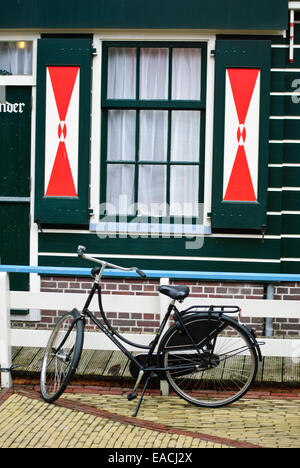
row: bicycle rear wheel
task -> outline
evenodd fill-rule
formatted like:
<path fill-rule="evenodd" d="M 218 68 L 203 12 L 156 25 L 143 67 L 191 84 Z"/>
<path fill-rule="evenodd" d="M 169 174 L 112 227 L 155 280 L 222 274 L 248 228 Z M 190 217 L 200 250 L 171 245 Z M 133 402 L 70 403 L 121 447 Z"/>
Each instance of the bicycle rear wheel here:
<path fill-rule="evenodd" d="M 165 373 L 169 384 L 178 395 L 187 401 L 198 406 L 211 407 L 220 407 L 232 403 L 243 396 L 248 390 L 255 378 L 257 372 L 258 362 L 257 354 L 253 344 L 244 329 L 234 320 L 225 316 L 212 318 L 207 316 L 196 315 L 185 318 L 184 323 L 197 345 L 197 350 L 186 335 L 175 325 L 168 330 L 161 341 L 159 352 L 161 359 L 161 364 L 168 369 Z"/>
<path fill-rule="evenodd" d="M 83 344 L 84 324 L 78 311 L 75 309 L 60 318 L 52 332 L 47 345 L 43 359 L 40 380 L 40 387 L 42 396 L 45 401 L 50 403 L 56 400 L 63 393 L 74 374 L 81 355 Z"/>

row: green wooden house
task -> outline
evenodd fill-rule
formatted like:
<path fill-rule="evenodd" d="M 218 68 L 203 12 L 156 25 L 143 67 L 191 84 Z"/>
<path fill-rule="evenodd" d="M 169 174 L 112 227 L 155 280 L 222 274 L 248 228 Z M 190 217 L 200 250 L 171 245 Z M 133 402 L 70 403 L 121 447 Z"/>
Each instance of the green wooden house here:
<path fill-rule="evenodd" d="M 53 1 L 45 4 L 36 0 L 12 0 L 8 3 L 0 0 L 0 254 L 2 264 L 77 267 L 88 266 L 76 256 L 77 244 L 84 244 L 89 252 L 125 266 L 135 265 L 145 270 L 187 272 L 300 273 L 300 3 L 286 0 L 254 0 L 247 2 L 232 0 L 186 0 L 121 0 Z M 35 275 L 12 276 L 13 288 L 40 288 L 40 278 Z M 225 294 L 229 294 L 229 285 L 219 285 Z M 43 282 L 52 281 L 59 290 L 58 282 L 48 277 Z M 253 288 L 250 295 L 258 295 Z"/>

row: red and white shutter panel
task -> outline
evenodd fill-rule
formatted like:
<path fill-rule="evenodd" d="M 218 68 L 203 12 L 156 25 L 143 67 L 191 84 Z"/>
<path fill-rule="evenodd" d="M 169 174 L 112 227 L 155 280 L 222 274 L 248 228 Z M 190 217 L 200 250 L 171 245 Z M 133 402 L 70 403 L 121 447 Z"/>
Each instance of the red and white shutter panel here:
<path fill-rule="evenodd" d="M 257 202 L 258 190 L 259 148 L 260 110 L 260 87 L 261 73 L 260 69 L 254 68 L 226 68 L 225 101 L 224 156 L 223 189 L 223 200 L 237 202 Z"/>
<path fill-rule="evenodd" d="M 77 197 L 78 193 L 78 154 L 79 132 L 79 90 L 80 70 L 78 66 L 48 66 L 46 72 L 46 111 L 45 134 L 45 176 L 44 197 Z"/>

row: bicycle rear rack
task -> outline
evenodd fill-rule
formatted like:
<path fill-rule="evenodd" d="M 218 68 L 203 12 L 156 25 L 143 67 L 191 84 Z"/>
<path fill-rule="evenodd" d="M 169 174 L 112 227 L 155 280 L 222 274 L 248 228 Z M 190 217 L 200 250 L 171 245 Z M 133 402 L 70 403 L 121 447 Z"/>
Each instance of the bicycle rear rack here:
<path fill-rule="evenodd" d="M 224 305 L 195 305 L 197 306 L 192 306 L 187 309 L 180 312 L 181 315 L 185 315 L 199 313 L 205 313 L 207 314 L 216 313 L 220 315 L 225 314 L 235 314 L 239 315 L 241 311 L 240 307 L 236 306 Z"/>

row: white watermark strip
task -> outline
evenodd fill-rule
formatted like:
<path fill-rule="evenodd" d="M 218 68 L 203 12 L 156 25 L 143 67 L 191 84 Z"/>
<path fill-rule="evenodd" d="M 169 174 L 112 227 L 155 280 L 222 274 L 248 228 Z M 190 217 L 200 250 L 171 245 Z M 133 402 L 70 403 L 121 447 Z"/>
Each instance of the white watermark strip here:
<path fill-rule="evenodd" d="M 195 250 L 203 247 L 204 239 L 204 235 L 210 233 L 210 229 L 203 225 L 203 204 L 195 203 L 191 204 L 185 202 L 181 205 L 177 203 L 168 205 L 165 203 L 160 204 L 154 203 L 147 207 L 139 203 L 133 204 L 124 203 L 125 196 L 121 194 L 119 206 L 109 203 L 104 203 L 100 205 L 100 222 L 91 224 L 90 229 L 97 233 L 98 237 L 102 239 L 107 238 L 169 238 L 173 237 L 186 239 L 185 248 Z"/>

